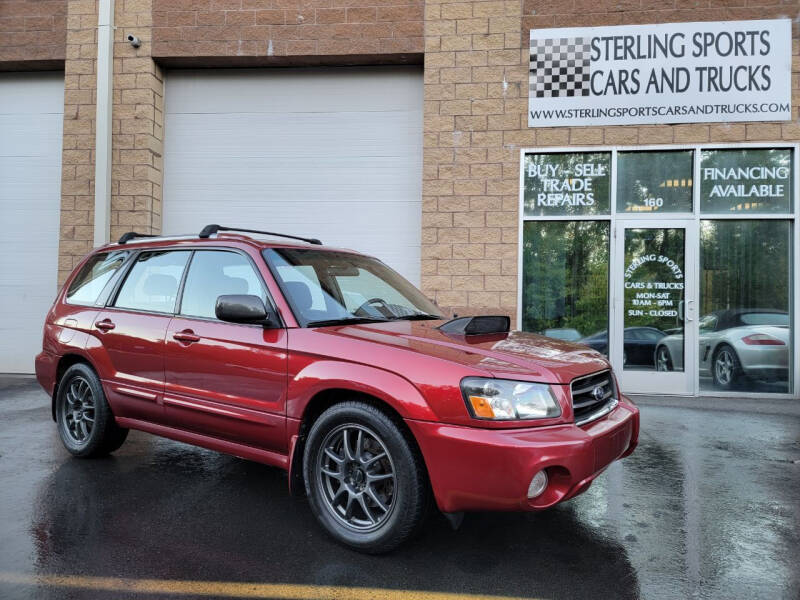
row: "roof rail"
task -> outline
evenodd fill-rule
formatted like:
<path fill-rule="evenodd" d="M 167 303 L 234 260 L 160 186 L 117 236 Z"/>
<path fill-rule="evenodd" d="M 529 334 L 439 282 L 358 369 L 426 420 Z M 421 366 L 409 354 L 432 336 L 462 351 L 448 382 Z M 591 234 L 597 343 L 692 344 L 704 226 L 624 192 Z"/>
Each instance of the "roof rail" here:
<path fill-rule="evenodd" d="M 147 234 L 139 233 L 134 231 L 130 231 L 123 234 L 119 239 L 117 244 L 125 244 L 130 241 L 136 238 L 148 238 L 159 237 L 155 234 Z"/>
<path fill-rule="evenodd" d="M 216 224 L 210 224 L 203 228 L 199 235 L 200 238 L 207 238 L 219 232 L 224 232 L 228 231 L 233 232 L 254 233 L 300 240 L 315 245 L 322 245 L 322 243 L 319 239 L 313 238 L 307 238 L 286 234 L 265 231 L 230 227 L 221 226 Z"/>

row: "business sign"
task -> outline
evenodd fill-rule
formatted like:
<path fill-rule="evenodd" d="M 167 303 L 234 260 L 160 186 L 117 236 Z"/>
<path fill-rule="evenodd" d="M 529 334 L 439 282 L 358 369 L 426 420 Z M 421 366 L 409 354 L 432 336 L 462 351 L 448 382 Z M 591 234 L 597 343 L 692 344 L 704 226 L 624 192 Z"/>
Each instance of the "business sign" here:
<path fill-rule="evenodd" d="M 530 30 L 529 127 L 617 125 L 737 121 L 775 121 L 791 119 L 791 21 L 787 19 L 765 20 L 547 29 Z"/>
<path fill-rule="evenodd" d="M 679 316 L 678 307 L 684 288 L 683 274 L 681 265 L 670 257 L 662 254 L 651 253 L 636 257 L 625 269 L 626 317 L 675 318 Z M 642 265 L 647 265 L 652 268 L 638 270 Z M 665 280 L 670 278 L 674 281 Z"/>
<path fill-rule="evenodd" d="M 742 149 L 708 149 L 702 151 L 700 169 L 700 202 L 701 212 L 709 213 L 746 212 L 771 213 L 790 213 L 792 209 L 793 187 L 793 150 L 786 148 L 746 148 Z"/>
<path fill-rule="evenodd" d="M 525 156 L 524 173 L 524 213 L 526 217 L 537 216 L 609 214 L 610 206 L 611 152 L 594 152 L 592 153 L 553 153 L 529 154 Z"/>
<path fill-rule="evenodd" d="M 625 339 L 648 339 L 648 332 L 633 332 L 630 328 L 640 327 L 655 328 L 662 331 L 682 332 L 683 324 L 682 306 L 685 289 L 684 267 L 685 259 L 685 231 L 680 228 L 637 228 L 625 230 L 624 312 Z M 652 346 L 646 363 L 652 364 Z"/>

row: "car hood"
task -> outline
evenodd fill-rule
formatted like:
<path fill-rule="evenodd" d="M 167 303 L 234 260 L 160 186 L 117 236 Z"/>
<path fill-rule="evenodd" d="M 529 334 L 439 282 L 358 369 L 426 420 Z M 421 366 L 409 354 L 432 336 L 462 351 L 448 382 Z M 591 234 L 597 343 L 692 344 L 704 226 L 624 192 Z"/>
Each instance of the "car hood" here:
<path fill-rule="evenodd" d="M 374 323 L 322 328 L 318 330 L 332 335 L 349 337 L 395 347 L 485 371 L 489 374 L 501 378 L 517 378 L 567 384 L 576 377 L 611 368 L 604 356 L 587 346 L 519 331 L 497 334 L 468 336 L 447 334 L 437 328 L 444 321 L 395 321 L 388 323 Z"/>

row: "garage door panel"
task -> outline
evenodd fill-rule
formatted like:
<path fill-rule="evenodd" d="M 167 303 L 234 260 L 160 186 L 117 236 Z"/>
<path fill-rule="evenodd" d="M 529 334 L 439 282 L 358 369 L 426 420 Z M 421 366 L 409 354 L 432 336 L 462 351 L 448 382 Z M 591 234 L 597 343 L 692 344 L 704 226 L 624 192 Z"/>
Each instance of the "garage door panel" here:
<path fill-rule="evenodd" d="M 251 71 L 234 73 L 196 72 L 171 73 L 167 76 L 164 211 L 164 231 L 170 233 L 195 232 L 210 222 L 259 228 L 321 238 L 326 244 L 347 247 L 378 256 L 415 283 L 419 281 L 421 218 L 422 144 L 422 75 L 418 69 L 339 69 L 324 71 Z"/>
<path fill-rule="evenodd" d="M 200 144 L 185 148 L 186 155 L 197 158 L 225 156 L 247 158 L 263 157 L 267 158 L 340 159 L 351 157 L 384 157 L 419 163 L 421 158 L 408 152 L 420 147 L 420 130 L 418 126 L 410 127 L 409 123 L 419 122 L 419 112 L 407 112 L 402 114 L 354 114 L 345 119 L 333 113 L 313 115 L 297 115 L 288 117 L 241 114 L 224 116 L 216 115 L 177 115 L 169 117 L 170 135 L 179 138 L 195 135 Z M 321 153 L 334 149 L 338 153 L 331 158 Z M 231 135 L 231 131 L 238 131 L 234 139 Z"/>
<path fill-rule="evenodd" d="M 63 73 L 50 74 L 0 74 L 0 212 L 3 224 L 3 235 L 0 239 L 0 327 L 0 372 L 32 373 L 35 354 L 41 349 L 43 320 L 57 292 L 58 241 L 59 237 L 61 162 L 63 111 Z"/>
<path fill-rule="evenodd" d="M 265 113 L 318 112 L 326 110 L 333 112 L 369 112 L 377 110 L 404 110 L 416 103 L 421 104 L 422 73 L 420 69 L 348 68 L 324 69 L 280 70 L 278 83 L 265 88 L 264 75 L 275 76 L 260 69 L 224 70 L 204 70 L 201 77 L 193 77 L 189 72 L 169 74 L 174 82 L 177 75 L 183 78 L 179 85 L 172 85 L 169 91 L 168 111 L 179 105 L 183 113 Z M 221 92 L 209 94 L 209 90 Z"/>
<path fill-rule="evenodd" d="M 366 158 L 355 161 L 340 157 L 316 166 L 312 163 L 303 164 L 284 158 L 274 160 L 261 158 L 241 157 L 230 157 L 223 160 L 204 158 L 193 161 L 193 165 L 170 171 L 170 186 L 183 189 L 196 189 L 210 185 L 219 188 L 234 185 L 246 189 L 259 189 L 266 186 L 285 187 L 291 191 L 307 193 L 314 189 L 323 192 L 320 197 L 332 199 L 337 195 L 351 197 L 353 192 L 360 193 L 363 188 L 371 186 L 385 189 L 386 193 L 399 199 L 407 197 L 406 169 L 397 169 L 397 163 L 390 158 Z M 365 195 L 364 199 L 378 201 L 383 199 Z M 409 170 L 417 166 L 409 164 Z"/>

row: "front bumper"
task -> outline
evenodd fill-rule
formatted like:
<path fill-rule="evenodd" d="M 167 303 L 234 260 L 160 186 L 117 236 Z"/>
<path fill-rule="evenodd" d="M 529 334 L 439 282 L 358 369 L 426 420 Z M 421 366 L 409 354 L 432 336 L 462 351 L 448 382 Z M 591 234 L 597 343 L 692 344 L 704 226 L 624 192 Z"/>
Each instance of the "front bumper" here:
<path fill-rule="evenodd" d="M 424 457 L 438 507 L 444 512 L 494 510 L 511 511 L 541 510 L 573 497 L 588 489 L 592 482 L 610 463 L 631 453 L 638 442 L 639 428 L 639 410 L 623 395 L 617 408 L 605 417 L 582 427 L 569 424 L 535 428 L 494 430 L 411 420 L 406 421 L 415 436 Z M 534 500 L 527 499 L 527 489 L 532 477 L 541 469 L 547 469 L 549 481 L 546 491 Z"/>

